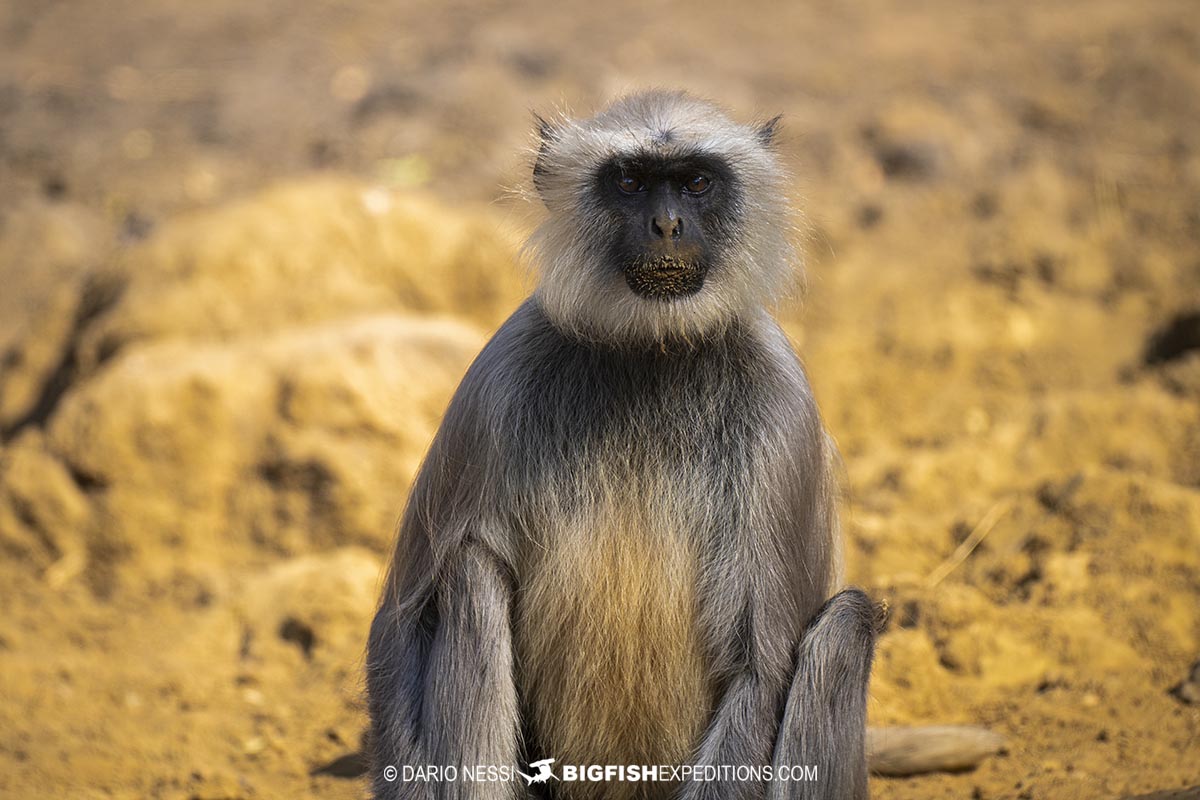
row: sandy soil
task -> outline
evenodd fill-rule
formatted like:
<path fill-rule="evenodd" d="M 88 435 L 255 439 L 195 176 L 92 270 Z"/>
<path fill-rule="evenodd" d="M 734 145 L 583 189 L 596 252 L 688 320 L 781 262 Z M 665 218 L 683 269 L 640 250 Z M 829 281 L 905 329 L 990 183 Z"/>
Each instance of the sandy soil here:
<path fill-rule="evenodd" d="M 844 459 L 850 578 L 892 603 L 892 625 L 881 641 L 870 706 L 875 724 L 978 722 L 1008 736 L 1008 750 L 971 773 L 874 781 L 879 798 L 1108 798 L 1200 783 L 1200 692 L 1175 690 L 1200 655 L 1200 195 L 1200 21 L 1192 2 L 993 3 L 535 3 L 30 2 L 0 4 L 0 661 L 0 795 L 7 797 L 360 797 L 361 650 L 393 524 L 446 400 L 474 353 L 526 289 L 516 251 L 535 209 L 513 197 L 526 178 L 531 109 L 591 108 L 624 88 L 679 85 L 719 99 L 746 118 L 782 112 L 808 237 L 808 294 L 779 311 L 806 360 Z"/>

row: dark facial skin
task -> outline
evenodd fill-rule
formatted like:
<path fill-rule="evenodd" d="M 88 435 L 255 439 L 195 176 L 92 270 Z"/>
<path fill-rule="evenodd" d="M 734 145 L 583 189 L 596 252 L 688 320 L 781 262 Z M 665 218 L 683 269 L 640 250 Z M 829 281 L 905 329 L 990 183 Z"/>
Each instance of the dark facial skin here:
<path fill-rule="evenodd" d="M 644 298 L 665 301 L 697 293 L 702 288 L 708 271 L 715 258 L 714 247 L 722 214 L 728 206 L 733 188 L 723 164 L 716 160 L 698 156 L 671 159 L 640 158 L 617 161 L 606 166 L 599 174 L 599 195 L 618 231 L 612 242 L 613 262 L 620 265 L 630 289 Z"/>

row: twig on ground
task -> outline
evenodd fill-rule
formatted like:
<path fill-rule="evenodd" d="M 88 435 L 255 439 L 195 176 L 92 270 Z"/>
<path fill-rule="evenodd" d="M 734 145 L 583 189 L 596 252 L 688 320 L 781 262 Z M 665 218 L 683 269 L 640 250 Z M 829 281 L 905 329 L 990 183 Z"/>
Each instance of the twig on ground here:
<path fill-rule="evenodd" d="M 931 572 L 926 581 L 926 585 L 930 588 L 935 587 L 967 558 L 993 529 L 1001 517 L 1008 511 L 1012 504 L 1012 499 L 1006 499 L 995 503 L 966 538 L 944 562 Z"/>

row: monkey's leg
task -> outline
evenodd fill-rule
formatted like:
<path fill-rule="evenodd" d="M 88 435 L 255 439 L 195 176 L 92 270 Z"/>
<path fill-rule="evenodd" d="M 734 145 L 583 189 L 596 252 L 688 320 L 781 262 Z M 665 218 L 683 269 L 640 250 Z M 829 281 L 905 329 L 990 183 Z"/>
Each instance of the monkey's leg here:
<path fill-rule="evenodd" d="M 372 787 L 376 800 L 511 800 L 521 795 L 517 782 L 472 782 L 462 780 L 462 766 L 511 766 L 518 762 L 518 706 L 514 681 L 510 621 L 511 585 L 498 561 L 479 545 L 469 545 L 447 561 L 437 588 L 417 614 L 401 614 L 398 602 L 385 603 L 372 624 L 368 656 L 368 690 L 372 723 Z M 457 781 L 404 782 L 402 771 L 405 766 L 454 766 L 461 770 Z"/>
<path fill-rule="evenodd" d="M 867 690 L 879 617 L 878 607 L 861 591 L 848 588 L 828 601 L 806 630 L 800 643 L 798 663 L 775 747 L 774 762 L 775 777 L 767 796 L 772 800 L 863 800 L 868 797 L 865 743 Z M 816 767 L 816 781 L 804 781 L 803 767 Z M 800 780 L 778 780 L 781 770 Z"/>

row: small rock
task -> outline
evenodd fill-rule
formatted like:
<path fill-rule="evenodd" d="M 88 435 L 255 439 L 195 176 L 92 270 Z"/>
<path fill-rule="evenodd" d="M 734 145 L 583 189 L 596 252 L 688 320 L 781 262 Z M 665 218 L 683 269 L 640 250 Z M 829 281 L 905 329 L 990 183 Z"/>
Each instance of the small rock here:
<path fill-rule="evenodd" d="M 1183 703 L 1190 705 L 1200 705 L 1200 660 L 1197 660 L 1193 665 L 1187 678 L 1179 684 L 1172 688 L 1171 694 Z"/>

